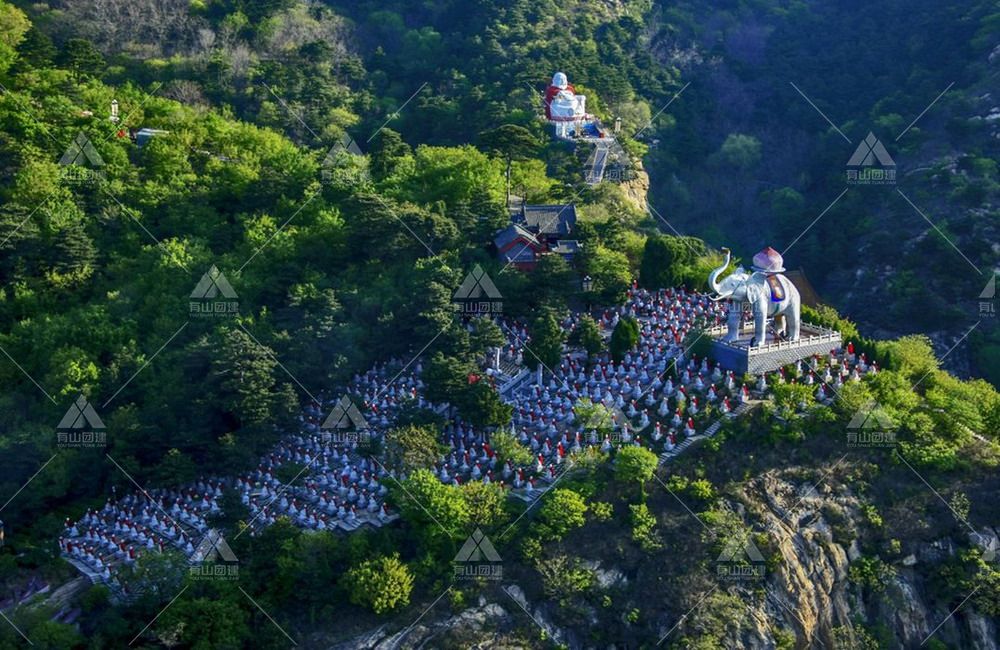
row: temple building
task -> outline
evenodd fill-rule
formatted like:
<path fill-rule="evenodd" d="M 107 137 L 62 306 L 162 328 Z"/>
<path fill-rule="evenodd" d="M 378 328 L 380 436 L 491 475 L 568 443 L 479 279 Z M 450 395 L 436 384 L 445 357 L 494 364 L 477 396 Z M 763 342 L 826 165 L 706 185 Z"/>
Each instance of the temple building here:
<path fill-rule="evenodd" d="M 500 261 L 504 264 L 510 264 L 520 270 L 532 270 L 542 255 L 549 254 L 558 254 L 571 262 L 580 249 L 580 243 L 572 238 L 577 220 L 575 204 L 531 205 L 523 203 L 511 213 L 511 225 L 497 233 L 493 239 Z"/>

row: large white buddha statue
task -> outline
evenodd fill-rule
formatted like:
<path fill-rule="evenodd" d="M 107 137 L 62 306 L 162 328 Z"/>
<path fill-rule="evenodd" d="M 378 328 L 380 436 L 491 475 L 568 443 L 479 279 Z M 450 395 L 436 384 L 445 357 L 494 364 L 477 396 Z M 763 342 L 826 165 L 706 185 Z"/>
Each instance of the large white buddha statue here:
<path fill-rule="evenodd" d="M 556 72 L 545 96 L 545 108 L 546 118 L 556 124 L 557 135 L 567 138 L 569 128 L 572 124 L 582 122 L 586 117 L 586 97 L 582 95 L 577 95 L 573 86 L 569 83 L 566 75 L 561 72 Z"/>

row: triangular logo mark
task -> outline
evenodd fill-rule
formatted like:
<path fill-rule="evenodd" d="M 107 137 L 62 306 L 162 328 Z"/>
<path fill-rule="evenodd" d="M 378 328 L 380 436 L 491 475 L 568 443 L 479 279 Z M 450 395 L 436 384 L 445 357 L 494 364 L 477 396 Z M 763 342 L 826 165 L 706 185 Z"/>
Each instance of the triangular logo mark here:
<path fill-rule="evenodd" d="M 502 296 L 493 281 L 486 273 L 478 263 L 465 278 L 462 283 L 455 292 L 453 298 L 458 300 L 467 299 L 476 299 L 485 296 L 494 299 L 500 299 Z"/>
<path fill-rule="evenodd" d="M 204 274 L 190 295 L 191 298 L 206 299 L 213 299 L 221 295 L 222 297 L 232 299 L 237 298 L 237 294 L 223 273 L 217 269 L 216 265 L 212 265 L 208 271 Z"/>
<path fill-rule="evenodd" d="M 479 562 L 483 561 L 494 562 L 500 562 L 501 558 L 489 538 L 477 527 L 457 553 L 454 560 L 456 562 Z"/>
<path fill-rule="evenodd" d="M 895 166 L 895 163 L 882 143 L 876 138 L 872 132 L 870 132 L 858 146 L 852 155 L 848 162 L 848 166 L 859 166 L 866 167 L 875 165 L 876 163 L 882 166 Z"/>
<path fill-rule="evenodd" d="M 63 166 L 74 165 L 83 165 L 88 162 L 92 167 L 104 167 L 104 161 L 85 134 L 80 132 L 64 153 L 58 163 Z"/>
<path fill-rule="evenodd" d="M 620 425 L 621 420 L 617 417 L 615 412 L 606 408 L 602 408 L 602 406 L 599 402 L 593 405 L 584 405 L 585 408 L 590 407 L 591 413 L 586 417 L 585 428 L 602 430 L 607 429 L 613 429 Z"/>
<path fill-rule="evenodd" d="M 991 300 L 995 298 L 996 294 L 996 274 L 994 273 L 990 278 L 983 290 L 979 296 L 980 299 L 986 299 Z"/>
<path fill-rule="evenodd" d="M 891 419 L 877 402 L 873 400 L 860 408 L 852 417 L 848 425 L 848 429 L 856 431 L 861 430 L 872 430 L 885 431 L 893 429 L 895 425 Z"/>
<path fill-rule="evenodd" d="M 364 154 L 359 145 L 345 132 L 340 140 L 330 148 L 321 164 L 321 177 L 326 182 L 354 184 L 367 184 L 370 180 L 367 165 L 350 160 L 356 158 L 363 158 Z"/>
<path fill-rule="evenodd" d="M 612 419 L 612 426 L 616 429 L 628 430 L 634 433 L 641 431 L 644 427 L 639 426 L 639 424 L 633 422 L 622 410 L 617 407 L 614 407 L 609 411 Z"/>
<path fill-rule="evenodd" d="M 368 429 L 368 424 L 354 403 L 345 395 L 340 399 L 322 425 L 321 429 L 345 429 L 354 428 L 359 430 Z"/>
<path fill-rule="evenodd" d="M 207 562 L 220 559 L 224 562 L 236 562 L 238 561 L 236 556 L 222 535 L 216 529 L 211 529 L 197 546 L 191 557 L 191 562 Z"/>
<path fill-rule="evenodd" d="M 717 559 L 717 562 L 737 562 L 747 559 L 752 563 L 764 563 L 765 559 L 755 543 L 748 536 L 744 542 L 732 537 L 725 546 Z"/>
<path fill-rule="evenodd" d="M 62 429 L 82 429 L 88 427 L 94 429 L 104 429 L 105 425 L 93 407 L 83 395 L 81 394 L 69 408 L 59 423 L 57 428 Z"/>
<path fill-rule="evenodd" d="M 643 428 L 632 422 L 622 410 L 616 406 L 606 406 L 602 401 L 591 404 L 584 402 L 578 405 L 592 410 L 586 417 L 583 426 L 588 429 L 603 430 L 622 430 L 626 428 L 632 432 L 638 432 Z"/>
<path fill-rule="evenodd" d="M 363 152 L 354 140 L 345 132 L 340 141 L 333 145 L 328 152 L 324 160 L 324 165 L 333 165 L 336 161 L 340 154 L 345 153 L 356 156 L 362 156 Z"/>

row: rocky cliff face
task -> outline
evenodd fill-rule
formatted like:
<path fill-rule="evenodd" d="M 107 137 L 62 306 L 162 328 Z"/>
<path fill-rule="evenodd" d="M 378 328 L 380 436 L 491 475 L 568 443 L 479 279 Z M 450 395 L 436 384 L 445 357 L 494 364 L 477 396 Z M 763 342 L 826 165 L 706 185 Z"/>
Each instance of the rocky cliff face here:
<path fill-rule="evenodd" d="M 915 543 L 911 553 L 892 564 L 883 592 L 872 594 L 849 579 L 849 567 L 862 556 L 856 539 L 845 541 L 865 520 L 861 501 L 844 486 L 832 487 L 824 483 L 817 487 L 775 470 L 751 482 L 732 507 L 754 530 L 766 529 L 781 561 L 766 577 L 764 604 L 752 606 L 750 620 L 759 622 L 750 632 L 726 641 L 727 648 L 775 648 L 776 639 L 770 631 L 777 620 L 783 628 L 796 631 L 797 647 L 842 647 L 857 621 L 882 624 L 893 634 L 896 648 L 916 648 L 933 638 L 952 648 L 998 649 L 998 622 L 975 613 L 971 600 L 954 613 L 929 593 L 928 567 L 956 555 L 956 540 L 946 538 L 930 543 Z M 971 541 L 983 548 L 995 548 L 998 532 L 987 528 Z M 968 594 L 956 594 L 956 602 L 960 601 Z"/>
<path fill-rule="evenodd" d="M 864 628 L 879 628 L 887 649 L 936 647 L 998 650 L 998 623 L 978 613 L 969 594 L 934 595 L 930 580 L 935 568 L 971 544 L 984 549 L 997 548 L 997 530 L 985 529 L 965 540 L 947 537 L 909 544 L 903 539 L 897 552 L 887 556 L 881 587 L 875 590 L 852 576 L 852 565 L 866 563 L 864 533 L 872 515 L 866 511 L 868 501 L 831 477 L 797 468 L 768 471 L 745 483 L 740 491 L 724 499 L 719 507 L 756 534 L 767 563 L 762 581 L 720 582 L 711 591 L 736 608 L 710 614 L 726 623 L 720 627 L 707 622 L 713 602 L 690 576 L 705 573 L 705 566 L 688 575 L 689 563 L 671 565 L 651 560 L 645 571 L 658 572 L 670 581 L 691 582 L 690 602 L 698 604 L 687 613 L 688 605 L 659 619 L 656 636 L 664 639 L 663 647 L 686 647 L 686 642 L 699 641 L 697 647 L 766 650 L 777 648 L 863 648 Z M 502 583 L 481 593 L 475 605 L 450 612 L 444 602 L 431 607 L 417 620 L 390 624 L 336 645 L 316 645 L 337 650 L 368 648 L 377 650 L 429 648 L 525 648 L 618 649 L 632 646 L 629 642 L 596 645 L 588 641 L 593 631 L 608 627 L 627 614 L 614 608 L 578 607 L 570 624 L 562 607 L 550 599 L 528 596 L 520 586 Z M 584 560 L 602 591 L 635 587 L 613 557 L 614 540 L 606 540 L 608 558 Z"/>
<path fill-rule="evenodd" d="M 642 212 L 647 212 L 648 208 L 648 194 L 650 186 L 650 178 L 646 171 L 640 169 L 636 169 L 634 177 L 629 180 L 622 183 L 621 186 L 624 198 L 638 210 Z"/>

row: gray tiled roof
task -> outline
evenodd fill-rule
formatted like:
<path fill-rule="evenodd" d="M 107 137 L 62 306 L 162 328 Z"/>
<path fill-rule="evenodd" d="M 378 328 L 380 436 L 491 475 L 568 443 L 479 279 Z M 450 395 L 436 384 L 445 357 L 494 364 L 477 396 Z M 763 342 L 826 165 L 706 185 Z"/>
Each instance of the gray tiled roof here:
<path fill-rule="evenodd" d="M 524 263 L 529 262 L 534 262 L 536 259 L 536 254 L 529 246 L 516 246 L 501 255 L 501 260 L 508 263 L 515 262 L 520 262 Z"/>
<path fill-rule="evenodd" d="M 578 253 L 581 247 L 577 240 L 558 240 L 555 246 L 551 248 L 551 252 L 563 255 Z"/>
<path fill-rule="evenodd" d="M 535 235 L 519 224 L 514 224 L 498 232 L 494 238 L 494 243 L 498 250 L 501 250 L 519 237 L 522 237 L 536 245 L 540 245 Z"/>
<path fill-rule="evenodd" d="M 521 211 L 515 215 L 515 220 L 531 230 L 543 235 L 569 235 L 575 227 L 577 217 L 574 204 L 558 205 L 530 205 L 522 204 Z"/>

